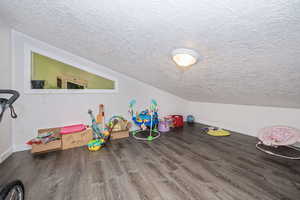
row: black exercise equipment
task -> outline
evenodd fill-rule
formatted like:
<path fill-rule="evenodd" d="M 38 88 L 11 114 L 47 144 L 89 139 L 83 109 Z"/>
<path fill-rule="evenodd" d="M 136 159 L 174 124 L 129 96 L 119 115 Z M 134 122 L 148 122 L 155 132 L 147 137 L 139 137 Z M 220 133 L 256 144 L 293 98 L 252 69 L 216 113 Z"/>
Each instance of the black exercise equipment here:
<path fill-rule="evenodd" d="M 19 180 L 15 180 L 6 185 L 0 186 L 0 200 L 24 200 L 25 198 L 25 191 L 23 183 Z M 4 90 L 0 89 L 0 94 L 9 95 L 13 95 L 9 98 L 0 98 L 0 106 L 2 110 L 0 114 L 0 123 L 6 109 L 10 108 L 11 117 L 13 118 L 17 118 L 17 114 L 15 112 L 13 107 L 13 103 L 18 99 L 20 95 L 18 91 L 12 90 Z"/>
<path fill-rule="evenodd" d="M 16 114 L 14 109 L 13 107 L 13 103 L 18 99 L 20 95 L 19 92 L 18 92 L 14 90 L 4 90 L 0 89 L 0 94 L 5 94 L 12 95 L 9 99 L 5 98 L 0 98 L 0 105 L 2 112 L 1 110 L 0 117 L 0 122 L 1 122 L 5 111 L 8 107 L 10 109 L 10 113 L 12 118 L 17 118 L 17 114 Z"/>

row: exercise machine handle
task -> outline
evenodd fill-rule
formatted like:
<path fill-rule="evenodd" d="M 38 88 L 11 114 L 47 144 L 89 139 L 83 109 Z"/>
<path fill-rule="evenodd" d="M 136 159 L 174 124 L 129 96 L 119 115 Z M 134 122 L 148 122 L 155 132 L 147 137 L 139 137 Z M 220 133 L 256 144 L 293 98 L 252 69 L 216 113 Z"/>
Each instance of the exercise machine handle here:
<path fill-rule="evenodd" d="M 20 95 L 18 91 L 12 90 L 4 90 L 0 89 L 0 94 L 11 94 L 12 96 L 8 99 L 4 98 L 0 98 L 0 102 L 1 104 L 2 110 L 0 114 L 0 123 L 2 120 L 2 118 L 5 111 L 9 106 L 11 114 L 10 112 L 12 118 L 17 118 L 17 115 L 14 109 L 12 104 L 18 99 Z"/>
<path fill-rule="evenodd" d="M 7 103 L 8 105 L 12 105 L 19 97 L 20 95 L 18 91 L 14 90 L 4 90 L 0 89 L 0 94 L 12 94 L 12 96 L 8 99 Z"/>

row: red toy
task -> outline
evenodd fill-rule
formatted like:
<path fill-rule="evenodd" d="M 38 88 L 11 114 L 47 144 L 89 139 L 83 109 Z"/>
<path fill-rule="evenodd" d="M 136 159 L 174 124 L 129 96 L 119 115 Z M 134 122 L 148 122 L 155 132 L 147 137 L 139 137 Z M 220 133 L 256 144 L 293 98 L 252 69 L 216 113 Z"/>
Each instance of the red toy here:
<path fill-rule="evenodd" d="M 169 115 L 165 117 L 165 120 L 170 122 L 169 126 L 171 127 L 169 128 L 177 128 L 182 127 L 184 126 L 183 117 L 182 115 Z"/>
<path fill-rule="evenodd" d="M 181 115 L 172 115 L 173 123 L 174 123 L 174 127 L 183 127 L 184 123 L 183 120 L 183 116 Z"/>

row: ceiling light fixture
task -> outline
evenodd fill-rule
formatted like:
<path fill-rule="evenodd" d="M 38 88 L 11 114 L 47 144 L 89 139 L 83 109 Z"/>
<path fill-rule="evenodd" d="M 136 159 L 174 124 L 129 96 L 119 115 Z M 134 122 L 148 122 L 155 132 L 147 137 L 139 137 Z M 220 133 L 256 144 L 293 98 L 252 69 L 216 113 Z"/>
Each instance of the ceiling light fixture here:
<path fill-rule="evenodd" d="M 188 67 L 196 63 L 199 57 L 199 55 L 194 51 L 189 49 L 179 48 L 181 49 L 176 49 L 172 51 L 172 58 L 173 60 L 178 66 L 183 67 Z"/>

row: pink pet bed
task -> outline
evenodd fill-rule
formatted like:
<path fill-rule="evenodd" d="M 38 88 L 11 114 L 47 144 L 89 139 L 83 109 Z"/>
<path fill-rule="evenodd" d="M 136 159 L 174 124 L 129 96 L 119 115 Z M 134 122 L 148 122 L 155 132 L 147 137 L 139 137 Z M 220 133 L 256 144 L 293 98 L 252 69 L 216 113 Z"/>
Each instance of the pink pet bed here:
<path fill-rule="evenodd" d="M 256 146 L 258 149 L 266 153 L 277 156 L 292 159 L 300 159 L 300 151 L 296 148 L 289 145 L 292 145 L 296 143 L 296 142 L 300 142 L 300 130 L 291 127 L 285 126 L 271 126 L 273 127 L 268 127 L 261 129 L 258 133 L 258 137 L 260 141 Z"/>
<path fill-rule="evenodd" d="M 273 127 L 268 127 L 261 129 L 258 133 L 258 137 L 263 143 L 264 144 L 270 146 L 283 146 L 292 145 L 296 143 L 296 142 L 300 142 L 300 130 L 291 127 L 283 126 L 271 126 Z"/>

